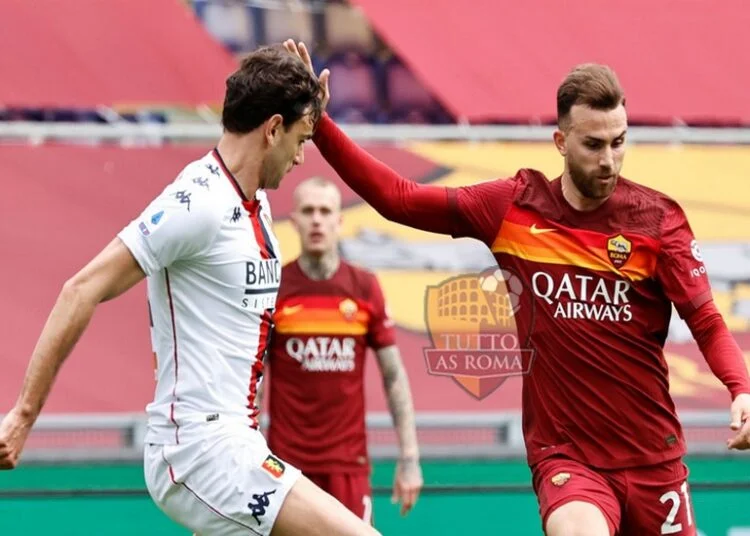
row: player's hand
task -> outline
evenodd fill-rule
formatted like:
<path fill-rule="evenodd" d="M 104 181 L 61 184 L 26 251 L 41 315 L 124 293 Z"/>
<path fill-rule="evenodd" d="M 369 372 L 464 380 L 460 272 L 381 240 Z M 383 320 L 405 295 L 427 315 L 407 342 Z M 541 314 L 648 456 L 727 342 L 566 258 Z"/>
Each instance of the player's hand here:
<path fill-rule="evenodd" d="M 33 422 L 22 416 L 20 412 L 14 409 L 5 415 L 0 425 L 0 470 L 14 469 L 17 466 L 21 452 L 31 429 Z"/>
<path fill-rule="evenodd" d="M 733 431 L 737 432 L 735 436 L 727 441 L 728 448 L 742 450 L 750 449 L 750 394 L 739 394 L 732 403 L 731 408 L 731 423 L 730 427 Z"/>
<path fill-rule="evenodd" d="M 401 503 L 401 515 L 403 516 L 409 513 L 416 503 L 423 484 L 423 479 L 420 465 L 417 458 L 408 458 L 397 463 L 392 500 L 392 504 Z"/>
<path fill-rule="evenodd" d="M 330 70 L 324 69 L 318 76 L 314 71 L 312 60 L 306 45 L 302 42 L 296 43 L 293 39 L 289 39 L 284 42 L 284 47 L 291 53 L 299 56 L 313 75 L 317 76 L 321 86 L 321 102 L 322 110 L 325 110 L 330 99 L 330 94 L 328 82 L 330 74 Z"/>

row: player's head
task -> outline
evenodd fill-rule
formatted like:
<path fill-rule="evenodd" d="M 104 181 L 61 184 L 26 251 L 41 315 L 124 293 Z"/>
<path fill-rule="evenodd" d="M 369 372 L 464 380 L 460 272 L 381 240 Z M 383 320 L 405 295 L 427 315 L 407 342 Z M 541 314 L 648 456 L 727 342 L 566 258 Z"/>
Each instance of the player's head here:
<path fill-rule="evenodd" d="M 554 135 L 554 141 L 560 153 L 564 156 L 566 169 L 574 185 L 584 197 L 594 199 L 605 199 L 613 192 L 623 163 L 627 122 L 624 94 L 615 73 L 607 66 L 595 64 L 584 64 L 576 67 L 569 73 L 558 89 L 557 96 L 557 110 L 558 128 Z"/>
<path fill-rule="evenodd" d="M 341 223 L 341 195 L 337 186 L 329 180 L 319 177 L 312 177 L 301 182 L 293 192 L 294 210 L 291 214 L 291 219 L 300 237 L 301 247 L 303 254 L 319 256 L 337 249 Z"/>
<path fill-rule="evenodd" d="M 222 120 L 225 131 L 237 135 L 257 133 L 262 158 L 259 188 L 277 189 L 282 177 L 296 165 L 302 164 L 304 160 L 303 146 L 305 141 L 311 138 L 315 126 L 321 114 L 320 87 L 318 80 L 306 67 L 300 58 L 287 52 L 282 46 L 267 46 L 257 50 L 245 57 L 238 70 L 227 78 Z"/>

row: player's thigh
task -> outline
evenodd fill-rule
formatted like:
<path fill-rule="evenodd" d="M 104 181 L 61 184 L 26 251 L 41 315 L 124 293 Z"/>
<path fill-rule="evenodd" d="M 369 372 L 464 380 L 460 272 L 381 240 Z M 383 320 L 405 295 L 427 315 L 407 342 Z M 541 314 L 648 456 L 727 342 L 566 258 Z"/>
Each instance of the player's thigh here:
<path fill-rule="evenodd" d="M 695 536 L 697 532 L 694 511 L 688 481 L 689 471 L 680 458 L 679 459 L 654 466 L 629 470 L 627 471 L 628 495 L 622 533 L 623 536 L 634 536 L 644 534 L 685 536 Z"/>
<path fill-rule="evenodd" d="M 335 496 L 331 486 L 331 473 L 321 472 L 310 472 L 304 471 L 305 476 L 314 484 L 325 492 Z"/>
<path fill-rule="evenodd" d="M 358 517 L 369 524 L 373 524 L 372 494 L 369 475 L 365 474 L 349 473 L 334 473 L 329 476 L 330 487 L 329 492 Z"/>
<path fill-rule="evenodd" d="M 545 526 L 545 535 L 550 536 L 611 536 L 615 534 L 614 528 L 610 525 L 601 509 L 593 503 L 582 500 L 571 500 L 552 510 L 547 519 Z"/>
<path fill-rule="evenodd" d="M 543 529 L 548 536 L 613 536 L 620 522 L 621 514 L 620 504 L 613 489 L 608 481 L 594 470 L 579 462 L 563 458 L 551 458 L 541 462 L 532 468 L 533 484 L 538 499 Z"/>
<path fill-rule="evenodd" d="M 322 490 L 303 475 L 296 482 L 287 496 L 276 519 L 271 536 L 295 536 L 302 534 L 309 536 L 380 536 L 377 531 L 358 517 L 335 498 Z"/>
<path fill-rule="evenodd" d="M 297 469 L 273 456 L 261 440 L 252 440 L 245 436 L 225 438 L 188 445 L 158 446 L 161 463 L 154 463 L 155 453 L 146 453 L 152 461 L 146 469 L 148 488 L 157 505 L 173 520 L 199 535 L 227 536 L 248 535 L 268 536 L 287 495 L 301 474 Z"/>

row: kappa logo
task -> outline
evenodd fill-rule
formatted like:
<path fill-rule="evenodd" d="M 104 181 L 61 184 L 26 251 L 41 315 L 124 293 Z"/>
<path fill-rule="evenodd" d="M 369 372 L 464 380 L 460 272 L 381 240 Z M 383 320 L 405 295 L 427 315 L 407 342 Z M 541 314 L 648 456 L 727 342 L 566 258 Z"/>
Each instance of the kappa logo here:
<path fill-rule="evenodd" d="M 556 229 L 552 228 L 538 228 L 534 223 L 529 229 L 531 234 L 533 235 L 537 235 L 556 231 Z"/>
<path fill-rule="evenodd" d="M 552 484 L 556 486 L 560 487 L 569 481 L 571 477 L 570 473 L 565 472 L 561 472 L 553 476 L 551 479 Z"/>
<path fill-rule="evenodd" d="M 261 523 L 260 518 L 266 514 L 266 510 L 270 504 L 269 496 L 275 494 L 277 490 L 273 490 L 258 494 L 252 494 L 253 502 L 248 503 L 248 507 L 251 511 L 251 514 L 259 526 Z"/>
<path fill-rule="evenodd" d="M 272 455 L 268 455 L 262 464 L 262 468 L 270 474 L 276 478 L 280 478 L 284 474 L 285 470 L 285 465 L 279 459 Z"/>
<path fill-rule="evenodd" d="M 608 239 L 607 246 L 607 252 L 611 261 L 616 268 L 619 268 L 625 264 L 631 255 L 632 249 L 632 242 L 626 238 L 621 233 Z"/>

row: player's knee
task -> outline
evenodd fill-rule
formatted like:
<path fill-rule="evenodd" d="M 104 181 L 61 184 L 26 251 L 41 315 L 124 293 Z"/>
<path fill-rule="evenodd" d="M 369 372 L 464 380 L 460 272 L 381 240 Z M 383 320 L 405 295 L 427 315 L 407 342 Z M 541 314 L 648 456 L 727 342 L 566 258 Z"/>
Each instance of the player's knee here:
<path fill-rule="evenodd" d="M 611 531 L 604 515 L 598 507 L 593 504 L 582 501 L 573 501 L 563 505 L 556 509 L 548 516 L 545 529 L 546 536 L 609 536 Z"/>

